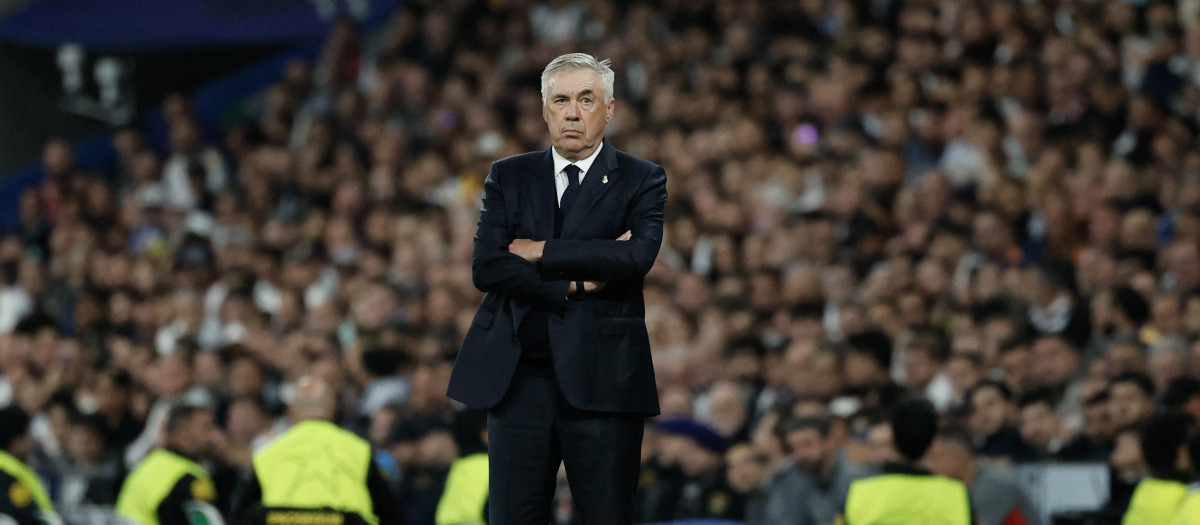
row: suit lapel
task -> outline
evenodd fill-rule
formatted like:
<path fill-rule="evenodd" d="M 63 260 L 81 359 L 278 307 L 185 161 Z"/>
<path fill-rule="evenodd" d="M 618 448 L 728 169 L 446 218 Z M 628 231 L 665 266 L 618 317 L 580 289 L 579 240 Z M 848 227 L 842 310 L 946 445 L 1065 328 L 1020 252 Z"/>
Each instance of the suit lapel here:
<path fill-rule="evenodd" d="M 589 211 L 609 188 L 616 184 L 619 173 L 616 157 L 616 150 L 606 139 L 604 145 L 597 159 L 589 169 L 579 190 L 580 192 L 572 208 L 565 216 L 561 236 L 567 239 L 583 223 Z"/>
<path fill-rule="evenodd" d="M 554 214 L 557 207 L 557 191 L 555 185 L 553 160 L 549 148 L 531 172 L 527 184 L 531 201 L 529 205 L 533 214 L 534 240 L 545 240 L 553 238 L 554 232 Z"/>

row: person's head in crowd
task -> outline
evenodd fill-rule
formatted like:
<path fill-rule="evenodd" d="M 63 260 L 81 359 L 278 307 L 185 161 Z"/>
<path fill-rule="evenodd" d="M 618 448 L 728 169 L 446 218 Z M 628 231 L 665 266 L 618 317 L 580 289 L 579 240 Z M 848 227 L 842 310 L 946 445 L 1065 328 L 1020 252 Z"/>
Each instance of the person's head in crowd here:
<path fill-rule="evenodd" d="M 97 375 L 93 387 L 92 392 L 96 402 L 96 409 L 98 413 L 110 419 L 110 424 L 116 423 L 111 419 L 120 417 L 129 409 L 133 387 L 133 380 L 129 373 L 123 370 L 110 370 Z"/>
<path fill-rule="evenodd" d="M 180 348 L 173 352 L 159 356 L 155 362 L 153 374 L 149 378 L 157 394 L 164 397 L 171 398 L 182 395 L 191 387 L 193 379 L 193 359 L 190 351 Z"/>
<path fill-rule="evenodd" d="M 214 423 L 214 416 L 212 411 L 207 407 L 195 405 L 181 404 L 172 407 L 168 413 L 165 426 L 163 431 L 164 445 L 170 450 L 195 460 L 203 459 L 214 452 L 220 431 Z"/>
<path fill-rule="evenodd" d="M 1027 392 L 1020 398 L 1019 405 L 1020 411 L 1019 428 L 1022 439 L 1027 443 L 1045 454 L 1053 453 L 1063 445 L 1063 431 L 1061 415 L 1056 411 L 1056 399 L 1051 391 L 1044 389 Z"/>
<path fill-rule="evenodd" d="M 1189 376 L 1172 379 L 1161 393 L 1161 401 L 1164 408 L 1185 413 L 1189 415 L 1196 421 L 1200 422 L 1200 380 Z"/>
<path fill-rule="evenodd" d="M 1128 337 L 1119 337 L 1110 344 L 1106 350 L 1105 355 L 1108 365 L 1108 373 L 1117 376 L 1127 373 L 1145 373 L 1147 369 L 1146 349 L 1136 338 Z"/>
<path fill-rule="evenodd" d="M 925 387 L 942 371 L 948 355 L 948 346 L 943 336 L 937 332 L 931 330 L 916 333 L 904 346 L 904 386 L 913 389 L 921 389 Z"/>
<path fill-rule="evenodd" d="M 1179 342 L 1172 338 L 1164 338 L 1150 348 L 1149 355 L 1147 359 L 1147 373 L 1151 379 L 1157 391 L 1162 392 L 1173 379 L 1184 376 L 1187 371 L 1187 358 L 1184 350 Z"/>
<path fill-rule="evenodd" d="M 740 493 L 747 494 L 757 490 L 765 474 L 768 464 L 765 456 L 759 453 L 751 446 L 747 444 L 737 444 L 730 448 L 726 454 L 725 461 L 727 468 L 727 484 L 734 490 Z"/>
<path fill-rule="evenodd" d="M 709 389 L 708 404 L 708 412 L 705 421 L 719 433 L 727 438 L 733 438 L 744 430 L 750 414 L 749 405 L 749 393 L 744 385 L 730 381 L 721 381 L 716 383 Z"/>
<path fill-rule="evenodd" d="M 865 451 L 863 462 L 868 465 L 878 468 L 888 463 L 893 463 L 899 461 L 890 423 L 884 418 L 877 417 L 870 420 L 864 441 Z"/>
<path fill-rule="evenodd" d="M 1094 444 L 1104 444 L 1110 442 L 1113 438 L 1116 427 L 1113 422 L 1112 413 L 1109 404 L 1111 398 L 1108 390 L 1104 389 L 1084 398 L 1082 404 L 1082 417 L 1083 421 L 1082 434 Z"/>
<path fill-rule="evenodd" d="M 793 385 L 794 392 L 797 396 L 815 399 L 830 400 L 842 391 L 844 381 L 843 358 L 834 345 L 817 344 L 811 353 L 800 360 L 801 366 L 795 377 Z"/>
<path fill-rule="evenodd" d="M 1110 399 L 1109 403 L 1113 424 L 1119 427 L 1133 425 L 1144 420 L 1154 412 L 1155 390 L 1151 379 L 1143 374 L 1133 373 L 1126 373 L 1112 380 L 1109 389 Z"/>
<path fill-rule="evenodd" d="M 465 456 L 477 453 L 486 453 L 488 444 L 487 416 L 486 412 L 472 409 L 465 409 L 459 411 L 455 414 L 451 428 L 454 439 L 460 455 Z"/>
<path fill-rule="evenodd" d="M 725 454 L 729 447 L 728 441 L 706 424 L 690 419 L 672 419 L 659 422 L 659 430 L 663 435 L 659 439 L 676 439 L 678 467 L 683 475 L 691 480 L 716 470 L 722 467 Z"/>
<path fill-rule="evenodd" d="M 264 434 L 269 430 L 272 423 L 272 418 L 260 398 L 240 397 L 235 399 L 229 404 L 225 425 L 225 431 L 232 446 L 249 447 L 254 439 Z"/>
<path fill-rule="evenodd" d="M 1125 334 L 1134 333 L 1142 327 L 1149 318 L 1149 305 L 1143 296 L 1132 288 L 1124 286 L 1118 286 L 1111 291 L 1111 306 L 1112 312 L 1111 321 L 1113 330 L 1118 333 Z"/>
<path fill-rule="evenodd" d="M 573 161 L 587 158 L 600 144 L 604 137 L 605 127 L 614 114 L 614 73 L 608 60 L 599 61 L 589 54 L 573 53 L 557 57 L 547 65 L 541 76 L 543 107 L 543 117 L 549 129 L 551 140 L 558 152 Z"/>
<path fill-rule="evenodd" d="M 950 379 L 952 387 L 957 394 L 963 395 L 983 378 L 983 357 L 977 353 L 971 352 L 959 352 L 951 355 L 946 364 L 946 371 Z"/>
<path fill-rule="evenodd" d="M 762 415 L 755 423 L 753 430 L 750 436 L 750 443 L 757 453 L 762 455 L 770 468 L 774 468 L 787 460 L 787 453 L 783 438 L 777 430 L 778 425 L 785 419 L 783 407 L 774 407 Z"/>
<path fill-rule="evenodd" d="M 786 416 L 777 426 L 777 433 L 782 440 L 790 458 L 798 467 L 816 477 L 823 477 L 833 465 L 841 449 L 832 436 L 832 424 L 828 415 L 801 416 Z"/>
<path fill-rule="evenodd" d="M 1003 381 L 1013 392 L 1024 392 L 1030 389 L 1033 366 L 1029 341 L 1022 338 L 1013 338 L 1001 344 L 997 365 L 1002 374 Z"/>
<path fill-rule="evenodd" d="M 1015 409 L 1013 395 L 1006 385 L 1000 382 L 992 380 L 985 380 L 974 386 L 968 393 L 965 399 L 969 410 L 968 425 L 973 435 L 979 440 L 994 435 L 1011 426 Z"/>
<path fill-rule="evenodd" d="M 872 330 L 851 335 L 847 339 L 847 350 L 844 364 L 845 382 L 848 389 L 862 391 L 880 387 L 888 383 L 890 379 L 889 371 L 891 366 L 892 356 L 892 342 L 883 332 Z"/>
<path fill-rule="evenodd" d="M 933 441 L 938 429 L 938 416 L 931 403 L 922 399 L 911 399 L 899 402 L 893 408 L 889 419 L 892 429 L 894 443 L 897 451 L 903 460 L 912 463 L 917 463 L 923 458 Z"/>
<path fill-rule="evenodd" d="M 33 443 L 29 431 L 31 421 L 29 415 L 21 408 L 15 405 L 11 405 L 0 410 L 0 449 L 9 454 L 19 459 L 24 459 L 33 452 Z"/>
<path fill-rule="evenodd" d="M 1032 367 L 1032 387 L 1045 387 L 1060 388 L 1066 385 L 1079 371 L 1081 361 L 1080 350 L 1058 335 L 1046 335 L 1036 338 L 1032 347 L 1032 359 L 1036 366 Z"/>
<path fill-rule="evenodd" d="M 973 439 L 970 432 L 964 427 L 957 425 L 946 425 L 938 430 L 937 434 L 923 462 L 926 467 L 934 474 L 953 478 L 969 484 L 975 476 L 976 464 Z"/>
<path fill-rule="evenodd" d="M 98 414 L 80 415 L 72 420 L 70 434 L 66 437 L 65 450 L 72 461 L 78 464 L 89 465 L 97 464 L 103 460 L 108 449 L 108 428 L 103 418 Z"/>
<path fill-rule="evenodd" d="M 1141 427 L 1140 434 L 1140 446 L 1144 462 L 1150 476 L 1163 479 L 1174 479 L 1185 481 L 1184 475 L 1189 469 L 1190 462 L 1187 449 L 1187 437 L 1195 426 L 1195 422 L 1187 414 L 1171 411 L 1156 414 L 1147 419 Z"/>
<path fill-rule="evenodd" d="M 317 420 L 332 421 L 336 417 L 338 405 L 336 393 L 323 378 L 316 376 L 305 376 L 296 381 L 293 391 L 293 397 L 289 403 L 288 411 L 289 417 L 294 423 L 311 419 Z"/>

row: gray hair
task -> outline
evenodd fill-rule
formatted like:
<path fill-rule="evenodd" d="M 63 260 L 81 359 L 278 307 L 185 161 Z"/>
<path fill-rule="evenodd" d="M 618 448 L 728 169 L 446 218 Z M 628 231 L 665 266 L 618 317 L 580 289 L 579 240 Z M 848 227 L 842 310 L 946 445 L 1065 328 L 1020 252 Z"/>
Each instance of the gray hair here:
<path fill-rule="evenodd" d="M 613 93 L 615 74 L 612 68 L 610 58 L 599 61 L 591 55 L 583 53 L 569 53 L 557 57 L 548 64 L 541 75 L 541 92 L 543 103 L 547 100 L 550 79 L 555 75 L 564 72 L 580 69 L 591 69 L 601 76 L 605 93 L 605 103 L 611 102 L 613 98 Z"/>

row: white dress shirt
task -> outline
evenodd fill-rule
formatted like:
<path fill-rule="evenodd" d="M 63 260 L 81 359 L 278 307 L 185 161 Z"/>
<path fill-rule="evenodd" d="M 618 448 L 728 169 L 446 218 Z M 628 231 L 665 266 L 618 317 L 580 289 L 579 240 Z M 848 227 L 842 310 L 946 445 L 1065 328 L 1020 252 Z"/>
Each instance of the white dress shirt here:
<path fill-rule="evenodd" d="M 603 148 L 603 142 L 587 157 L 573 163 L 558 153 L 558 151 L 552 147 L 551 149 L 555 171 L 555 182 L 557 193 L 557 197 L 560 203 L 563 195 L 569 184 L 567 176 L 564 170 L 569 165 L 573 164 L 581 169 L 578 183 L 581 185 L 591 166 L 597 158 L 598 154 Z"/>

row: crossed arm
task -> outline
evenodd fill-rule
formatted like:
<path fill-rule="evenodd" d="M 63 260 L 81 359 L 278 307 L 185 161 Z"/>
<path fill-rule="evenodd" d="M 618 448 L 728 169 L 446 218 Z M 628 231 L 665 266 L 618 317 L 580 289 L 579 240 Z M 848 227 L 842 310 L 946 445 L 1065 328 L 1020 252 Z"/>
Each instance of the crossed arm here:
<path fill-rule="evenodd" d="M 565 308 L 565 297 L 574 291 L 574 281 L 585 281 L 585 291 L 592 292 L 604 287 L 602 283 L 644 276 L 653 264 L 661 244 L 663 223 L 663 207 L 666 201 L 665 172 L 660 168 L 647 177 L 636 194 L 630 217 L 630 231 L 615 240 L 587 239 L 557 239 L 549 241 L 534 241 L 526 239 L 512 239 L 500 186 L 494 165 L 484 184 L 483 206 L 474 239 L 473 262 L 473 283 L 480 291 L 502 293 L 524 301 L 554 308 Z"/>

